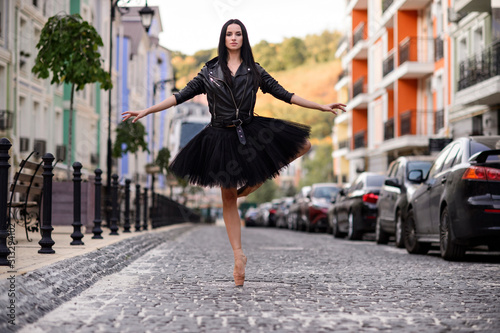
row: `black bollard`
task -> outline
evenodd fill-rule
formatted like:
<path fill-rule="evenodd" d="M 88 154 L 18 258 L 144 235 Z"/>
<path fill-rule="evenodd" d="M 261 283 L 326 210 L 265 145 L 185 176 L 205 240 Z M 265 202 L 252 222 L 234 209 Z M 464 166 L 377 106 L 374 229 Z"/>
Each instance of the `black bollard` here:
<path fill-rule="evenodd" d="M 146 188 L 144 188 L 144 193 L 143 204 L 144 208 L 143 213 L 143 230 L 148 230 L 148 189 Z"/>
<path fill-rule="evenodd" d="M 118 230 L 117 222 L 118 220 L 118 177 L 117 173 L 112 175 L 111 196 L 111 200 L 112 210 L 110 222 L 111 222 L 110 229 L 111 230 L 110 235 L 119 235 Z"/>
<path fill-rule="evenodd" d="M 131 180 L 126 178 L 125 183 L 125 202 L 124 223 L 124 232 L 126 233 L 130 233 L 130 205 L 130 186 Z"/>
<path fill-rule="evenodd" d="M 52 254 L 56 251 L 51 247 L 56 243 L 52 240 L 51 235 L 53 230 L 52 223 L 52 178 L 54 175 L 52 171 L 53 169 L 52 163 L 55 158 L 51 153 L 46 153 L 42 158 L 43 162 L 43 166 L 44 172 L 42 173 L 43 179 L 43 201 L 43 213 L 41 231 L 42 237 L 38 244 L 42 247 L 37 253 L 48 254 Z"/>
<path fill-rule="evenodd" d="M 8 172 L 10 165 L 8 161 L 10 157 L 9 154 L 9 150 L 12 145 L 8 139 L 2 138 L 0 141 L 0 266 L 10 266 L 10 262 L 8 259 L 11 253 L 7 245 L 7 239 L 9 235 L 9 226 L 7 222 L 8 182 Z"/>
<path fill-rule="evenodd" d="M 98 168 L 95 171 L 95 212 L 94 226 L 92 231 L 94 235 L 91 239 L 104 239 L 101 235 L 103 231 L 101 228 L 101 188 L 102 182 L 101 184 L 102 177 L 101 179 L 102 170 Z"/>
<path fill-rule="evenodd" d="M 140 193 L 141 195 L 140 188 L 140 184 L 136 184 L 136 188 L 135 195 L 136 193 L 135 202 L 136 207 L 135 222 L 135 230 L 136 232 L 140 232 L 141 231 L 141 227 L 140 218 L 141 218 L 140 213 Z"/>
<path fill-rule="evenodd" d="M 72 223 L 73 229 L 73 233 L 70 235 L 73 240 L 69 245 L 84 245 L 82 239 L 84 236 L 81 231 L 82 224 L 81 221 L 81 174 L 82 164 L 79 162 L 73 162 L 73 185 L 74 183 L 73 202 L 74 222 Z"/>

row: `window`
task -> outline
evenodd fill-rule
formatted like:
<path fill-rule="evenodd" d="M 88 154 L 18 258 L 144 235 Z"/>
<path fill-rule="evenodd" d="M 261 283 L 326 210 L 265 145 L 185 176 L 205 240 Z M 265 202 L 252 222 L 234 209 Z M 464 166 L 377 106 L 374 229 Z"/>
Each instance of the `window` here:
<path fill-rule="evenodd" d="M 481 115 L 479 115 L 472 118 L 472 134 L 470 135 L 482 135 L 483 133 L 483 116 Z"/>
<path fill-rule="evenodd" d="M 450 151 L 451 147 L 447 146 L 438 156 L 430 170 L 428 178 L 430 179 L 431 178 L 436 174 L 440 172 L 445 161 Z"/>
<path fill-rule="evenodd" d="M 483 28 L 484 27 L 480 26 L 473 31 L 473 46 L 472 44 L 474 54 L 480 53 L 484 48 L 484 37 Z"/>
<path fill-rule="evenodd" d="M 4 36 L 5 32 L 4 29 L 5 15 L 6 17 L 5 6 L 5 0 L 0 0 L 0 44 L 3 44 Z"/>
<path fill-rule="evenodd" d="M 456 143 L 452 148 L 445 161 L 444 165 L 443 170 L 447 170 L 447 169 L 451 168 L 460 149 L 460 144 L 458 143 Z"/>

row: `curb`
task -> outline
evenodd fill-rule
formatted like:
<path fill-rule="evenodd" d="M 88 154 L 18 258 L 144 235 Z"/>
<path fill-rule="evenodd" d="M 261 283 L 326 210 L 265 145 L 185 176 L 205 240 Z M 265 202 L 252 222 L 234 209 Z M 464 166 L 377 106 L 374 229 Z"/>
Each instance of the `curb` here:
<path fill-rule="evenodd" d="M 161 232 L 149 233 L 126 239 L 94 251 L 73 258 L 69 258 L 26 274 L 15 277 L 15 297 L 8 297 L 15 300 L 15 326 L 8 322 L 12 319 L 8 317 L 10 301 L 7 297 L 11 283 L 8 279 L 0 282 L 0 304 L 4 304 L 0 313 L 0 332 L 11 331 L 16 331 L 25 325 L 34 322 L 63 303 L 78 295 L 103 277 L 119 271 L 150 250 L 162 243 L 172 241 L 195 227 L 195 225 L 187 225 Z"/>

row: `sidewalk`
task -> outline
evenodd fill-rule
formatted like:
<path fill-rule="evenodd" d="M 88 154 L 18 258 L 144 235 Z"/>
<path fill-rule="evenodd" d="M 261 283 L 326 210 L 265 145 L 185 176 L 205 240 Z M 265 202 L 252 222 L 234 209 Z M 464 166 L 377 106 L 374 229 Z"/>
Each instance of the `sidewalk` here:
<path fill-rule="evenodd" d="M 24 228 L 16 225 L 15 238 L 17 242 L 14 253 L 15 265 L 13 270 L 7 266 L 0 266 L 0 280 L 4 280 L 13 275 L 22 275 L 63 260 L 85 254 L 108 246 L 129 238 L 139 236 L 148 233 L 157 233 L 161 232 L 182 226 L 183 225 L 174 225 L 151 230 L 135 232 L 133 227 L 131 233 L 124 233 L 122 228 L 118 231 L 119 235 L 109 235 L 110 231 L 108 228 L 102 228 L 103 232 L 101 235 L 104 239 L 92 239 L 93 233 L 85 233 L 85 227 L 82 227 L 83 239 L 84 245 L 70 245 L 73 226 L 55 226 L 51 236 L 55 243 L 53 247 L 55 254 L 41 254 L 37 252 L 41 247 L 38 243 L 41 238 L 40 233 L 29 233 L 31 243 L 27 240 Z"/>

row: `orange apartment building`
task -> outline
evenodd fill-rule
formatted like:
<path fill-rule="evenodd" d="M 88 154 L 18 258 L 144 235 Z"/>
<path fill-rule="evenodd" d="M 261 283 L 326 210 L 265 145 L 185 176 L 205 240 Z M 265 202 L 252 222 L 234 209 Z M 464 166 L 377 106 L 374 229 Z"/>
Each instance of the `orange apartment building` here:
<path fill-rule="evenodd" d="M 465 88 L 464 75 L 472 76 L 470 67 L 468 55 L 484 48 L 488 41 L 494 40 L 492 31 L 494 12 L 491 5 L 485 7 L 482 13 L 475 12 L 478 3 L 494 2 L 498 0 L 454 1 L 460 3 L 460 8 L 451 0 L 348 0 L 346 4 L 346 37 L 339 45 L 337 54 L 342 60 L 343 71 L 335 88 L 347 107 L 348 112 L 336 118 L 333 131 L 334 141 L 334 173 L 338 182 L 350 182 L 361 171 L 385 172 L 390 162 L 399 156 L 425 154 L 440 149 L 447 139 L 465 135 L 489 133 L 498 134 L 498 106 L 499 102 L 498 66 L 491 70 L 496 86 L 492 87 L 490 81 L 479 83 L 489 87 L 488 93 L 474 81 Z M 457 44 L 456 40 L 470 35 L 483 41 L 481 45 Z M 490 50 L 487 56 L 498 59 L 499 53 Z M 474 89 L 474 95 L 461 90 Z M 480 26 L 482 34 L 473 34 Z M 480 93 L 488 95 L 478 100 Z"/>

